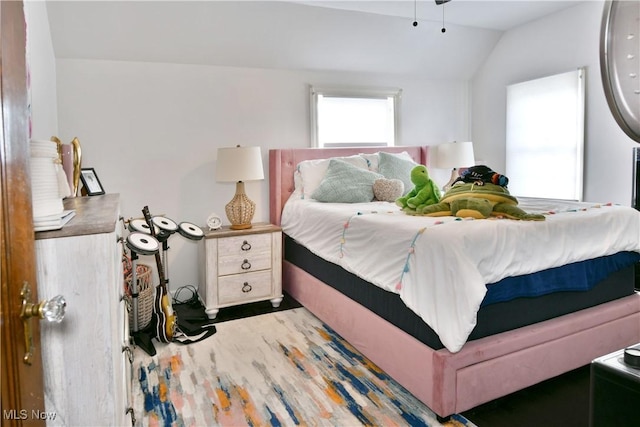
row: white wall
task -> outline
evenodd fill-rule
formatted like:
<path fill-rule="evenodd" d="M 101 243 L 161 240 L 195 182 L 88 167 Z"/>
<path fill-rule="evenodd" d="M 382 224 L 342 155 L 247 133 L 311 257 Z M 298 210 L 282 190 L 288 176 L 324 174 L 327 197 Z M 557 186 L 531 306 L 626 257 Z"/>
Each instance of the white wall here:
<path fill-rule="evenodd" d="M 24 3 L 25 19 L 27 23 L 27 61 L 29 69 L 30 83 L 29 97 L 31 121 L 31 139 L 49 140 L 52 136 L 57 135 L 58 127 L 56 81 L 56 64 L 50 32 L 46 3 L 29 1 Z"/>
<path fill-rule="evenodd" d="M 584 65 L 587 71 L 586 106 L 584 200 L 595 202 L 612 202 L 627 205 L 631 204 L 632 171 L 631 150 L 636 144 L 619 129 L 608 108 L 600 75 L 599 54 L 599 41 L 603 2 L 595 1 L 584 3 L 531 23 L 506 32 L 473 79 L 472 102 L 472 134 L 477 158 L 482 158 L 495 169 L 505 171 L 505 155 L 506 85 L 572 70 Z M 548 173 L 541 164 L 539 170 L 531 173 Z"/>
<path fill-rule="evenodd" d="M 60 136 L 66 142 L 78 136 L 83 150 L 83 167 L 94 167 L 107 193 L 121 193 L 122 211 L 125 218 L 140 217 L 142 206 L 148 205 L 152 214 L 163 214 L 177 222 L 186 221 L 202 225 L 211 211 L 219 214 L 226 220 L 224 206 L 233 196 L 236 185 L 215 182 L 216 148 L 237 145 L 258 145 L 262 147 L 266 175 L 269 148 L 310 146 L 308 85 L 349 85 L 399 87 L 403 89 L 401 135 L 403 145 L 433 145 L 452 140 L 469 139 L 469 90 L 467 82 L 422 79 L 388 75 L 365 75 L 358 73 L 317 72 L 115 61 L 57 59 L 57 77 Z M 205 245 L 176 236 L 171 238 L 169 256 L 171 288 L 203 281 L 198 251 Z M 261 182 L 250 182 L 245 186 L 249 197 L 257 203 L 255 221 L 268 221 L 268 179 Z"/>
<path fill-rule="evenodd" d="M 224 217 L 224 206 L 234 193 L 235 185 L 215 182 L 216 147 L 237 145 L 262 145 L 265 171 L 269 147 L 309 147 L 308 84 L 399 87 L 403 89 L 401 135 L 404 145 L 433 145 L 448 141 L 473 139 L 477 157 L 497 170 L 504 170 L 505 124 L 505 91 L 508 84 L 587 66 L 587 123 L 585 149 L 585 200 L 629 204 L 631 189 L 631 149 L 635 144 L 618 128 L 607 107 L 599 74 L 599 37 L 602 1 L 584 3 L 548 17 L 506 32 L 471 82 L 460 80 L 440 80 L 387 74 L 286 70 L 85 59 L 57 59 L 59 135 L 64 142 L 78 136 L 83 148 L 83 166 L 95 168 L 106 191 L 121 193 L 123 216 L 140 217 L 142 207 L 148 204 L 153 214 L 163 214 L 177 222 L 187 221 L 202 225 L 209 213 L 216 212 Z M 171 289 L 203 280 L 198 258 L 203 244 L 172 236 L 170 256 Z M 268 221 L 268 183 L 247 183 L 247 193 L 257 204 L 256 221 Z"/>

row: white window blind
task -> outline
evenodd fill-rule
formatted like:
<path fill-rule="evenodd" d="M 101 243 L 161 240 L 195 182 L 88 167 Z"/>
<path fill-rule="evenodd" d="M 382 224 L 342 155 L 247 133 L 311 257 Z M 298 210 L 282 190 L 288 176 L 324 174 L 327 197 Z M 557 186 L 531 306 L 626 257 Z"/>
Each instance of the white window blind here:
<path fill-rule="evenodd" d="M 512 194 L 518 196 L 578 200 L 582 199 L 583 183 L 584 109 L 585 95 L 584 68 L 578 70 L 507 86 L 506 173 L 509 178 L 509 189 Z"/>
<path fill-rule="evenodd" d="M 395 146 L 398 139 L 399 102 L 401 90 L 397 89 L 332 88 L 325 88 L 311 87 L 310 95 L 311 103 L 310 107 L 311 115 L 311 133 L 312 145 L 316 147 L 368 146 Z"/>

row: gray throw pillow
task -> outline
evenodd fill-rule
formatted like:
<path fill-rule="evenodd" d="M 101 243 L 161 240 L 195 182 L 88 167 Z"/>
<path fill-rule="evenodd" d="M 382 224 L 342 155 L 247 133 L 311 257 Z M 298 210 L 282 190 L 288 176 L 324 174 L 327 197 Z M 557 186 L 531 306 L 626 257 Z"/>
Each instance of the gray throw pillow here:
<path fill-rule="evenodd" d="M 391 153 L 381 152 L 379 154 L 379 161 L 378 172 L 388 179 L 400 179 L 404 184 L 404 195 L 414 188 L 414 185 L 411 180 L 411 170 L 419 164 L 407 159 Z"/>
<path fill-rule="evenodd" d="M 323 179 L 318 187 L 312 194 L 312 198 L 321 202 L 338 203 L 359 203 L 372 201 L 374 197 L 373 190 L 373 184 L 376 179 L 384 177 L 382 175 L 360 168 L 341 160 L 331 159 L 328 169 Z"/>

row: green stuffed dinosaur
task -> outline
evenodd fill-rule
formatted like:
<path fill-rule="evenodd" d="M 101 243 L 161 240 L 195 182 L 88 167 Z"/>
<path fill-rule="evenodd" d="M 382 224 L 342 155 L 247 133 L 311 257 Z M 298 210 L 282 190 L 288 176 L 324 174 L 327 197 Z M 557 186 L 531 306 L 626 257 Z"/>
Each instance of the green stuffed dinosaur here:
<path fill-rule="evenodd" d="M 423 165 L 416 165 L 411 172 L 411 181 L 414 185 L 414 188 L 404 196 L 396 199 L 396 204 L 402 208 L 406 213 L 415 214 L 420 209 L 439 202 L 440 198 L 440 192 L 438 187 L 430 177 L 426 167 Z"/>
<path fill-rule="evenodd" d="M 485 182 L 456 182 L 443 196 L 439 203 L 419 208 L 417 214 L 434 217 L 441 216 L 449 216 L 468 217 L 481 219 L 492 216 L 512 219 L 540 221 L 545 220 L 545 216 L 538 214 L 529 214 L 518 207 L 518 201 L 505 187 Z"/>

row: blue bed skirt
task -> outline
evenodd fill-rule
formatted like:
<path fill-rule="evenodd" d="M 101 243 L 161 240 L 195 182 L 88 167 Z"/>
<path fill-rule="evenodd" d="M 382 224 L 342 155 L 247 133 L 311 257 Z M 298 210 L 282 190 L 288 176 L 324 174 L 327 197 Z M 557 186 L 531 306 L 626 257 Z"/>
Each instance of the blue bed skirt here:
<path fill-rule="evenodd" d="M 565 265 L 526 275 L 505 278 L 496 283 L 487 285 L 487 293 L 480 307 L 500 302 L 504 302 L 523 297 L 537 297 L 557 292 L 572 291 L 588 291 L 613 273 L 635 264 L 640 260 L 640 254 L 635 252 L 621 252 L 615 254 Z"/>

